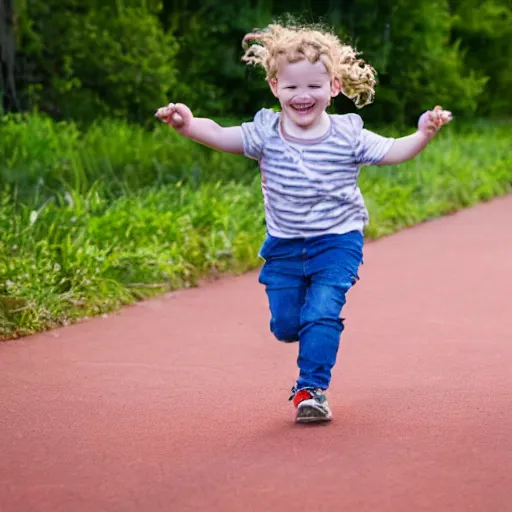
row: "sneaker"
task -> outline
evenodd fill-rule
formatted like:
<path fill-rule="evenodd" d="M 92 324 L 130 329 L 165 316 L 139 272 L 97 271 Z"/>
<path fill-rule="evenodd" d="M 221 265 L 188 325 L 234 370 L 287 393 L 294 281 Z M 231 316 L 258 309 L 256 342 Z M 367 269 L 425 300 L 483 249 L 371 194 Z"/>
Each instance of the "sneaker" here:
<path fill-rule="evenodd" d="M 305 423 L 329 421 L 332 419 L 332 414 L 325 396 L 323 390 L 316 388 L 318 389 L 303 389 L 298 391 L 292 390 L 293 394 L 290 398 L 296 408 L 296 423 Z"/>

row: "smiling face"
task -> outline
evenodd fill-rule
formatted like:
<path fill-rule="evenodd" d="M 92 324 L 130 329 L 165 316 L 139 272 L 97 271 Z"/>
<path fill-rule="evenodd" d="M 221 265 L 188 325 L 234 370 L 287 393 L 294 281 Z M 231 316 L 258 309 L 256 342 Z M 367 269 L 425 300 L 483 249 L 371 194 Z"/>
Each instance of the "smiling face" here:
<path fill-rule="evenodd" d="M 333 81 L 324 64 L 320 61 L 313 63 L 306 59 L 291 64 L 283 59 L 279 66 L 278 78 L 269 81 L 272 92 L 279 99 L 283 113 L 286 119 L 302 130 L 309 130 L 315 128 L 321 123 L 323 114 L 330 103 L 331 98 L 337 96 L 341 90 L 337 80 Z"/>

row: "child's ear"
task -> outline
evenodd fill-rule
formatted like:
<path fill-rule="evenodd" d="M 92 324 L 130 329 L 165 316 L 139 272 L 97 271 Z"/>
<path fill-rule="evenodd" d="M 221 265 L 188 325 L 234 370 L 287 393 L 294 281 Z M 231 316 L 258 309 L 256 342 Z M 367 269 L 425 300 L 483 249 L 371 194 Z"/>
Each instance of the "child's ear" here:
<path fill-rule="evenodd" d="M 340 81 L 338 78 L 334 78 L 331 83 L 331 97 L 335 97 L 339 95 L 342 89 L 342 86 Z"/>
<path fill-rule="evenodd" d="M 275 78 L 273 78 L 268 80 L 268 83 L 273 94 L 276 98 L 278 97 L 277 90 L 277 79 Z"/>

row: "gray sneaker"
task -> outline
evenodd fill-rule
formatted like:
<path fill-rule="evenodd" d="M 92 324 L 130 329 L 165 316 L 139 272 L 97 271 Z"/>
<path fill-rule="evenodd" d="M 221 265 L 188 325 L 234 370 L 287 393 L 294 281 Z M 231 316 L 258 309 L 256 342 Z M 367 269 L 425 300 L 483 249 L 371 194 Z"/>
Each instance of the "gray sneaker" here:
<path fill-rule="evenodd" d="M 292 390 L 293 394 L 290 398 L 296 408 L 296 423 L 302 423 L 323 422 L 332 420 L 332 413 L 330 409 L 325 395 L 323 390 L 316 388 L 318 389 L 303 389 L 298 391 Z"/>

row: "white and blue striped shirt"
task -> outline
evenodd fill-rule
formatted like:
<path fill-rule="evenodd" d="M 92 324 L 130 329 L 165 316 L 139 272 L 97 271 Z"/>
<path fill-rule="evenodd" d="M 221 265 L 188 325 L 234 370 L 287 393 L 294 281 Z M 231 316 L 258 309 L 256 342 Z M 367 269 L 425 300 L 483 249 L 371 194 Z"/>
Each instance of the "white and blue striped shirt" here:
<path fill-rule="evenodd" d="M 242 124 L 244 155 L 259 161 L 262 183 L 267 231 L 272 236 L 282 238 L 308 237 L 329 234 L 340 234 L 355 230 L 362 231 L 369 219 L 368 213 L 357 180 L 361 166 L 376 164 L 384 157 L 394 140 L 374 133 L 363 128 L 363 121 L 358 114 L 329 115 L 331 123 L 329 131 L 320 139 L 310 140 L 296 139 L 286 135 L 281 128 L 281 113 L 268 109 L 261 109 L 256 115 L 254 121 Z"/>

